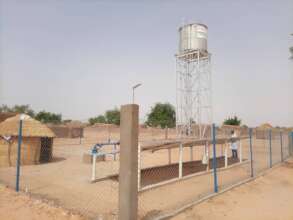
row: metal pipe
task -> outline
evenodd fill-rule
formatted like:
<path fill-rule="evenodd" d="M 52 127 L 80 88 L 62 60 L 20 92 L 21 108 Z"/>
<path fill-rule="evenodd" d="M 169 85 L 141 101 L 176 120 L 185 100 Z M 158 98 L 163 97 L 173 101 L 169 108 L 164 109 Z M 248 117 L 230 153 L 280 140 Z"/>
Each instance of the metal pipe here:
<path fill-rule="evenodd" d="M 92 154 L 93 159 L 92 168 L 92 177 L 91 179 L 93 182 L 96 178 L 96 162 L 97 154 L 95 153 Z"/>
<path fill-rule="evenodd" d="M 249 147 L 250 151 L 250 157 L 251 171 L 251 177 L 255 176 L 254 175 L 253 162 L 253 152 L 252 148 L 253 149 L 252 145 L 252 141 L 253 131 L 251 127 L 249 130 L 249 131 L 250 149 Z"/>
<path fill-rule="evenodd" d="M 137 84 L 132 87 L 133 92 L 132 97 L 133 105 L 135 101 L 135 92 L 134 92 L 136 88 L 137 88 L 143 84 L 139 83 Z"/>
<path fill-rule="evenodd" d="M 280 140 L 281 154 L 281 161 L 282 163 L 284 159 L 283 158 L 283 135 L 281 130 L 280 135 Z"/>
<path fill-rule="evenodd" d="M 18 140 L 18 145 L 17 162 L 16 179 L 16 190 L 18 193 L 19 189 L 20 175 L 21 156 L 21 152 L 22 136 L 22 130 L 23 122 L 23 118 L 21 117 L 23 117 L 21 114 L 19 123 Z"/>
<path fill-rule="evenodd" d="M 183 175 L 182 174 L 182 170 L 183 166 L 182 168 L 183 162 L 183 149 L 182 142 L 179 146 L 179 178 L 181 179 Z"/>
<path fill-rule="evenodd" d="M 272 130 L 269 130 L 269 152 L 270 150 L 269 154 L 270 152 L 269 158 L 270 156 L 270 168 L 272 168 Z"/>
<path fill-rule="evenodd" d="M 241 139 L 239 141 L 239 158 L 241 164 L 243 160 L 242 152 L 243 154 L 242 150 L 242 146 Z"/>
<path fill-rule="evenodd" d="M 217 161 L 216 154 L 216 128 L 214 123 L 212 127 L 213 131 L 212 133 L 213 135 L 213 165 L 214 181 L 214 192 L 217 193 L 218 191 L 218 187 L 217 172 L 217 163 L 216 159 Z"/>
<path fill-rule="evenodd" d="M 225 168 L 229 167 L 228 166 L 228 148 L 226 143 L 225 145 Z"/>

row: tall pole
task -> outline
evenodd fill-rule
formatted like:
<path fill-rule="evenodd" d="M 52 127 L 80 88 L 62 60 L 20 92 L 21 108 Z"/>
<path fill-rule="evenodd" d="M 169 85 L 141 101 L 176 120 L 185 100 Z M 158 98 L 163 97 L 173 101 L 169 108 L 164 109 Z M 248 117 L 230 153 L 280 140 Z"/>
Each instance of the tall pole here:
<path fill-rule="evenodd" d="M 280 133 L 280 144 L 281 150 L 280 148 L 281 152 L 281 162 L 283 162 L 283 134 L 281 130 Z"/>
<path fill-rule="evenodd" d="M 218 188 L 217 173 L 217 163 L 216 159 L 217 161 L 216 154 L 216 128 L 214 123 L 212 126 L 213 145 L 213 162 L 214 184 L 214 192 L 216 193 L 218 192 Z M 209 158 L 208 159 L 209 161 Z"/>
<path fill-rule="evenodd" d="M 21 157 L 21 152 L 22 136 L 22 131 L 23 121 L 23 117 L 21 114 L 19 123 L 18 140 L 18 144 L 17 161 L 17 165 L 16 169 L 17 167 L 16 174 L 16 190 L 18 193 L 19 189 L 19 183 L 20 173 Z"/>
<path fill-rule="evenodd" d="M 289 59 L 293 60 L 293 46 L 289 48 L 289 50 L 291 54 L 290 58 Z M 290 35 L 293 36 L 293 33 Z"/>
<path fill-rule="evenodd" d="M 272 168 L 272 130 L 269 130 L 269 151 L 270 155 L 269 153 L 270 164 L 270 168 Z"/>
<path fill-rule="evenodd" d="M 132 104 L 134 104 L 134 100 L 135 100 L 134 96 L 134 92 L 135 88 L 132 88 L 133 93 L 132 96 Z"/>
<path fill-rule="evenodd" d="M 135 89 L 142 85 L 143 84 L 139 83 L 135 85 L 132 87 L 132 104 L 136 103 L 135 102 Z"/>
<path fill-rule="evenodd" d="M 254 177 L 253 162 L 253 146 L 252 142 L 253 134 L 253 130 L 251 127 L 249 130 L 249 135 L 250 151 L 250 159 L 251 173 L 251 177 Z"/>

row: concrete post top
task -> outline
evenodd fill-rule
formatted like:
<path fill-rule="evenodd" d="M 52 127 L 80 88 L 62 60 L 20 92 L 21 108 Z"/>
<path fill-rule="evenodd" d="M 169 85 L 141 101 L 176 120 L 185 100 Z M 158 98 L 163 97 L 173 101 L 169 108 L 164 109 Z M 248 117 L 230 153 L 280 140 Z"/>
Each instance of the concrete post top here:
<path fill-rule="evenodd" d="M 135 108 L 139 108 L 139 105 L 135 104 L 124 104 L 126 105 L 122 105 L 121 108 L 121 109 L 124 108 L 130 108 L 134 107 Z"/>

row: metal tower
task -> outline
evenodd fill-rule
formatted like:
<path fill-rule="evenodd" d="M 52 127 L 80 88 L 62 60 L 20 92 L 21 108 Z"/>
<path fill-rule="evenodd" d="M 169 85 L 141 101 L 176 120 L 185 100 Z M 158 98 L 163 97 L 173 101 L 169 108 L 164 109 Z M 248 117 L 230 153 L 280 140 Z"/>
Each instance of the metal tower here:
<path fill-rule="evenodd" d="M 206 50 L 202 50 L 201 45 L 197 42 L 195 44 L 191 41 L 198 41 L 198 30 L 193 31 L 196 34 L 192 33 L 192 28 L 187 34 L 188 42 L 183 45 L 183 47 L 188 47 L 180 50 L 176 57 L 176 96 L 177 101 L 176 122 L 177 135 L 181 137 L 185 136 L 190 137 L 196 137 L 201 139 L 206 137 L 210 137 L 210 130 L 212 122 L 212 93 L 211 70 L 211 56 Z M 198 24 L 190 24 L 193 25 L 200 25 Z M 186 40 L 186 36 L 183 40 Z M 182 36 L 181 37 L 182 42 Z"/>

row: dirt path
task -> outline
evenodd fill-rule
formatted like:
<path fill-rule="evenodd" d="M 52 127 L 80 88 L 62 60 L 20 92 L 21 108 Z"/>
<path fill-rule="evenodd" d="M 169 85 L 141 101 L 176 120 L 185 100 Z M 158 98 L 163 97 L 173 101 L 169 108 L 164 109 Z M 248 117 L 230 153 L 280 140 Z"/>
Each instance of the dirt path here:
<path fill-rule="evenodd" d="M 12 190 L 0 185 L 0 219 L 7 220 L 86 220 L 78 215 L 74 215 L 60 208 L 54 207 L 50 205 L 39 200 L 33 199 L 27 196 L 22 193 L 18 194 Z"/>
<path fill-rule="evenodd" d="M 293 159 L 287 163 L 279 167 L 275 168 L 264 176 L 260 177 L 253 181 L 204 202 L 172 218 L 172 220 L 215 220 L 213 219 L 222 220 L 263 220 L 261 219 L 270 220 L 293 220 L 293 211 L 292 207 L 293 201 Z"/>

